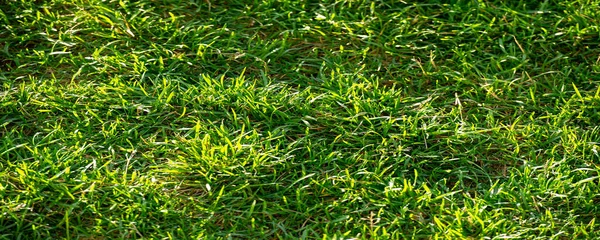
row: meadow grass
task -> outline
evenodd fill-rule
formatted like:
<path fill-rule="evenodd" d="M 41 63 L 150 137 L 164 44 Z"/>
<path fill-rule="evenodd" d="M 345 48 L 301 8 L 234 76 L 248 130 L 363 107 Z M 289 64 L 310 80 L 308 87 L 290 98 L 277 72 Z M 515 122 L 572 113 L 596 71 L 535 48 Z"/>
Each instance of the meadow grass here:
<path fill-rule="evenodd" d="M 11 239 L 377 239 L 488 238 L 563 239 L 600 237 L 600 174 L 600 0 L 491 1 L 283 0 L 50 0 L 40 1 L 2 0 L 0 10 L 0 238 Z"/>

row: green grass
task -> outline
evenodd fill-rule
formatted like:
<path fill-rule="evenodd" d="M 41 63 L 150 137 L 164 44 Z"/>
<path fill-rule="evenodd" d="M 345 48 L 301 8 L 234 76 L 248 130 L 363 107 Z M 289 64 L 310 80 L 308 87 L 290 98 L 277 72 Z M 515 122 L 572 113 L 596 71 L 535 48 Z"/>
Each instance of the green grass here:
<path fill-rule="evenodd" d="M 352 239 L 447 238 L 592 239 L 600 236 L 600 0 L 495 1 L 279 0 L 144 0 L 140 1 L 60 0 L 35 1 L 3 0 L 0 4 L 0 239 L 142 239 Z"/>

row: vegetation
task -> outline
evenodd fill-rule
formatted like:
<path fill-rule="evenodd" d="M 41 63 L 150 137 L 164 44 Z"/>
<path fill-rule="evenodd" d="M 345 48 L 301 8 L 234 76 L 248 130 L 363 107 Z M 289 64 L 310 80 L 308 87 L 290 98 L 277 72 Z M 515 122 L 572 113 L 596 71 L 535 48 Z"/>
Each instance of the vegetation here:
<path fill-rule="evenodd" d="M 600 0 L 495 1 L 279 0 L 52 0 L 40 1 L 4 0 L 0 7 L 0 237 L 8 239 L 159 239 L 275 239 L 306 238 L 310 239 L 487 238 L 567 239 L 599 237 L 600 195 Z"/>

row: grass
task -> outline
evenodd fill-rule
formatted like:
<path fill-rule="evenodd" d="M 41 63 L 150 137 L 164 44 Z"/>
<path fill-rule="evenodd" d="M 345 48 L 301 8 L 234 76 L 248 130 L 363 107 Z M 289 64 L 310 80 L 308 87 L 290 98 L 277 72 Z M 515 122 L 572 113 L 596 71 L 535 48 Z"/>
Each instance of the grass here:
<path fill-rule="evenodd" d="M 271 0 L 144 0 L 140 1 L 60 0 L 34 1 L 4 0 L 0 7 L 0 238 L 9 239 L 282 239 L 299 238 L 308 239 L 491 238 L 560 239 L 600 237 L 600 153 L 600 0 L 495 1 Z"/>

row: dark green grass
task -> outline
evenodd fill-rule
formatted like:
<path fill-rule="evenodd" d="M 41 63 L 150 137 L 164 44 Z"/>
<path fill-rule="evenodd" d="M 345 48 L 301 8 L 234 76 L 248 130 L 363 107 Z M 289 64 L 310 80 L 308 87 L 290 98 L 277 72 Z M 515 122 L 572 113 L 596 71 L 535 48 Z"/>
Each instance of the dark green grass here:
<path fill-rule="evenodd" d="M 335 239 L 463 238 L 590 239 L 599 237 L 600 191 L 600 1 L 397 1 L 345 0 L 315 1 L 268 0 L 196 1 L 154 0 L 130 1 L 68 0 L 28 1 L 4 0 L 0 8 L 0 237 L 8 239 L 104 239 L 127 238 Z"/>

